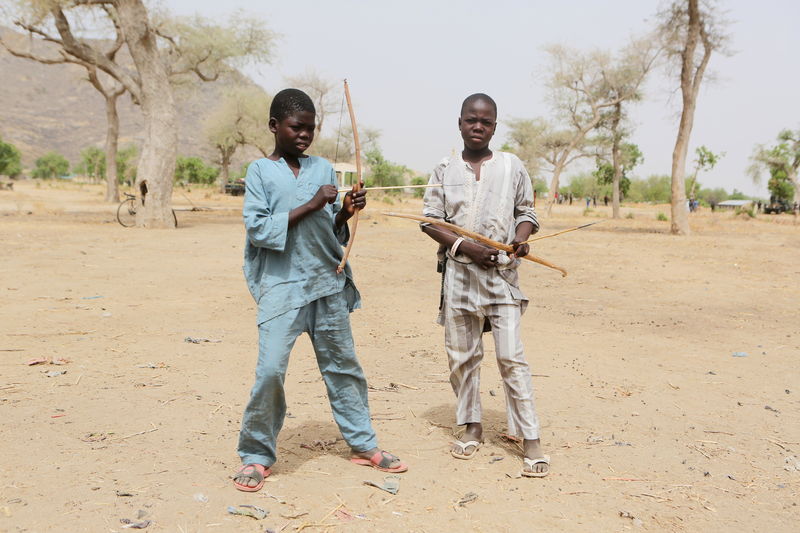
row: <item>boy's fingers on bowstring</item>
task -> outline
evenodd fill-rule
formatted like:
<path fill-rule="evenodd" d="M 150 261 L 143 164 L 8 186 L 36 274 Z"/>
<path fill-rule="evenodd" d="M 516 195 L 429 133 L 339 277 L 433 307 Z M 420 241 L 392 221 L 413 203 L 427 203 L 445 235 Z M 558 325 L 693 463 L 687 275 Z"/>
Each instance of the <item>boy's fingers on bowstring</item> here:
<path fill-rule="evenodd" d="M 318 191 L 316 195 L 322 195 L 326 203 L 331 203 L 335 202 L 338 195 L 338 190 L 335 186 L 331 185 L 322 185 Z"/>

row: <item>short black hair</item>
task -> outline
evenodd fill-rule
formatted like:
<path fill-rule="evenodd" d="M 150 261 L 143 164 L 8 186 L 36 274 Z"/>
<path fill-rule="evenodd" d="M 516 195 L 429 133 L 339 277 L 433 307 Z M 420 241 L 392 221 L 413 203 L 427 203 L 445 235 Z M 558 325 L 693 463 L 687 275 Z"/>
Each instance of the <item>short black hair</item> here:
<path fill-rule="evenodd" d="M 314 104 L 309 96 L 304 92 L 298 89 L 290 88 L 279 91 L 274 97 L 269 109 L 270 118 L 276 118 L 279 122 L 291 115 L 298 112 L 307 112 L 316 113 Z"/>
<path fill-rule="evenodd" d="M 464 100 L 462 104 L 460 113 L 463 115 L 464 111 L 468 105 L 476 101 L 481 100 L 488 102 L 493 107 L 496 117 L 497 115 L 497 106 L 495 101 L 491 97 L 484 93 L 475 93 L 470 95 Z"/>

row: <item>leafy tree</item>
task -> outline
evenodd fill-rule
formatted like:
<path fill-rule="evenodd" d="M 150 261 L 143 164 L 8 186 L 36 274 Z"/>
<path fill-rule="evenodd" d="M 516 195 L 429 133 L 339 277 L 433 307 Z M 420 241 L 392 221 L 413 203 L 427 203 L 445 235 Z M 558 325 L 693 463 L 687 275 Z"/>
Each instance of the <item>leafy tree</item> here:
<path fill-rule="evenodd" d="M 768 188 L 772 196 L 785 202 L 800 202 L 800 178 L 798 178 L 798 169 L 800 169 L 800 130 L 792 131 L 787 129 L 780 132 L 777 138 L 778 144 L 772 147 L 757 146 L 751 158 L 752 163 L 748 171 L 755 183 L 760 182 L 761 171 L 766 168 L 770 174 Z"/>
<path fill-rule="evenodd" d="M 35 168 L 32 174 L 34 178 L 47 179 L 63 176 L 67 174 L 70 166 L 68 160 L 61 155 L 55 152 L 49 152 L 35 161 Z"/>
<path fill-rule="evenodd" d="M 216 180 L 220 169 L 206 165 L 199 157 L 180 157 L 177 159 L 174 179 L 179 182 L 205 184 L 212 184 Z"/>
<path fill-rule="evenodd" d="M 609 111 L 621 116 L 621 103 L 640 98 L 640 87 L 654 64 L 658 52 L 654 47 L 651 39 L 645 38 L 633 41 L 616 56 L 602 51 L 594 51 L 587 53 L 561 46 L 552 46 L 547 49 L 550 59 L 550 72 L 548 82 L 551 97 L 556 113 L 568 126 L 556 136 L 557 144 L 548 151 L 552 154 L 552 177 L 550 189 L 554 191 L 559 190 L 559 177 L 575 152 L 580 150 L 586 143 L 588 135 L 600 125 L 603 120 L 607 120 Z M 548 210 L 552 208 L 554 197 L 551 197 Z"/>
<path fill-rule="evenodd" d="M 239 146 L 246 145 L 255 146 L 266 158 L 273 149 L 273 137 L 268 128 L 270 97 L 260 88 L 255 86 L 239 86 L 227 92 L 220 103 L 207 118 L 204 125 L 206 137 L 217 150 L 218 158 L 217 162 L 221 168 L 219 183 L 220 192 L 224 192 L 225 184 L 230 180 L 229 169 L 232 158 Z"/>
<path fill-rule="evenodd" d="M 21 174 L 22 172 L 20 152 L 13 144 L 7 143 L 0 138 L 0 175 L 5 175 L 11 178 L 15 178 Z"/>
<path fill-rule="evenodd" d="M 412 185 L 423 185 L 427 184 L 429 180 L 423 177 L 420 176 L 412 178 L 411 182 Z M 426 188 L 422 188 L 414 189 L 413 195 L 417 198 L 423 198 L 425 193 Z"/>
<path fill-rule="evenodd" d="M 410 171 L 406 166 L 395 164 L 385 159 L 379 148 L 373 147 L 364 153 L 369 170 L 365 180 L 366 186 L 394 186 L 403 185 L 405 174 Z"/>
<path fill-rule="evenodd" d="M 697 196 L 698 200 L 702 201 L 710 205 L 716 205 L 723 201 L 727 200 L 730 197 L 726 190 L 722 188 L 708 189 L 702 189 L 702 188 L 698 191 Z"/>
<path fill-rule="evenodd" d="M 643 155 L 636 144 L 628 143 L 624 143 L 619 146 L 618 158 L 619 172 L 615 181 L 615 169 L 613 164 L 601 159 L 597 159 L 597 168 L 593 173 L 599 184 L 612 185 L 612 196 L 613 194 L 613 187 L 617 187 L 622 197 L 627 196 L 631 181 L 628 177 L 628 173 L 635 167 L 643 162 Z"/>
<path fill-rule="evenodd" d="M 671 207 L 671 232 L 675 234 L 688 235 L 690 231 L 686 206 L 686 197 L 684 180 L 686 160 L 700 86 L 705 74 L 712 52 L 723 52 L 728 37 L 724 30 L 725 23 L 715 6 L 713 0 L 673 0 L 659 15 L 659 33 L 661 42 L 671 66 L 680 72 L 679 81 L 682 105 L 681 116 L 673 152 L 671 178 L 672 182 Z"/>
<path fill-rule="evenodd" d="M 668 175 L 652 175 L 645 179 L 631 179 L 627 200 L 633 202 L 670 203 L 671 187 L 671 177 Z"/>
<path fill-rule="evenodd" d="M 232 16 L 226 25 L 198 17 L 173 17 L 161 11 L 151 11 L 147 0 L 31 0 L 16 2 L 15 24 L 27 30 L 31 35 L 59 45 L 62 49 L 61 54 L 80 64 L 85 64 L 111 78 L 128 92 L 141 107 L 144 119 L 144 137 L 136 184 L 141 204 L 136 213 L 137 225 L 149 227 L 174 227 L 171 199 L 177 151 L 177 113 L 173 86 L 190 80 L 213 81 L 224 75 L 231 74 L 246 61 L 269 61 L 275 37 L 260 19 L 239 14 Z M 127 62 L 118 61 L 99 45 L 106 45 L 104 39 L 91 41 L 83 37 L 109 35 L 111 25 L 115 28 L 133 61 Z"/>
<path fill-rule="evenodd" d="M 690 192 L 689 195 L 690 198 L 694 197 L 697 184 L 697 176 L 700 171 L 711 171 L 718 162 L 725 154 L 723 153 L 715 154 L 702 144 L 700 147 L 696 148 L 695 168 L 691 178 L 688 188 Z"/>
<path fill-rule="evenodd" d="M 136 182 L 137 168 L 136 164 L 139 152 L 135 145 L 128 145 L 117 152 L 116 166 L 118 179 L 119 183 L 132 183 Z"/>
<path fill-rule="evenodd" d="M 80 156 L 80 161 L 73 169 L 73 173 L 85 175 L 93 180 L 105 177 L 106 171 L 106 155 L 103 150 L 95 146 L 90 146 L 81 151 Z"/>

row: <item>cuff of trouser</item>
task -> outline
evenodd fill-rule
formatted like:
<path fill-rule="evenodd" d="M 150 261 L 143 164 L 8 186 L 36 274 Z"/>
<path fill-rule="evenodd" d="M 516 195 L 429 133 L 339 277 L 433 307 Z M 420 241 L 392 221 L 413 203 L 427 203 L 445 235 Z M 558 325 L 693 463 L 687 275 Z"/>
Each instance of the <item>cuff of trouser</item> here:
<path fill-rule="evenodd" d="M 262 465 L 267 468 L 271 467 L 273 463 L 265 456 L 257 455 L 240 455 L 241 459 L 243 465 L 252 464 L 258 464 Z"/>
<path fill-rule="evenodd" d="M 358 453 L 362 453 L 374 449 L 378 447 L 377 439 L 374 439 L 363 445 L 351 446 L 352 451 Z"/>

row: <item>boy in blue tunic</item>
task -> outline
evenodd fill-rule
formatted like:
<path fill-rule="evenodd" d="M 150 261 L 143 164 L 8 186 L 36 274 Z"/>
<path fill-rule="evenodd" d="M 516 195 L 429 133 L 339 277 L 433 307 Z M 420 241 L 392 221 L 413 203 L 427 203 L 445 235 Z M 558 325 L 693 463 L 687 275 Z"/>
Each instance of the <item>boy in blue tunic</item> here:
<path fill-rule="evenodd" d="M 242 421 L 238 449 L 243 465 L 233 478 L 236 489 L 250 492 L 259 491 L 276 460 L 276 442 L 286 411 L 283 385 L 290 352 L 298 336 L 304 332 L 309 334 L 326 387 L 334 418 L 345 440 L 353 451 L 352 462 L 390 472 L 404 472 L 408 468 L 397 457 L 379 449 L 369 414 L 366 379 L 355 355 L 348 314 L 360 306 L 360 296 L 354 284 L 349 264 L 341 274 L 335 273 L 349 235 L 346 221 L 366 204 L 366 191 L 348 191 L 340 208 L 336 200 L 338 195 L 335 171 L 326 159 L 303 154 L 313 140 L 315 128 L 315 108 L 309 96 L 297 89 L 286 89 L 276 94 L 270 108 L 269 128 L 275 137 L 275 149 L 269 157 L 254 161 L 248 168 L 243 214 L 247 234 L 244 271 L 249 288 L 258 305 L 259 351 L 255 382 Z"/>

